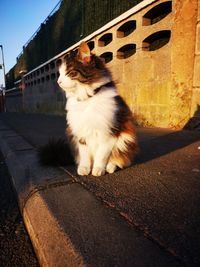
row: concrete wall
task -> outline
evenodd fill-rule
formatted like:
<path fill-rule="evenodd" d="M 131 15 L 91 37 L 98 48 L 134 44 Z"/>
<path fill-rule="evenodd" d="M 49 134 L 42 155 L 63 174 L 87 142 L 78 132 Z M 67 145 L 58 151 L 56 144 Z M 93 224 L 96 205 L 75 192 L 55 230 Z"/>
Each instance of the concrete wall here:
<path fill-rule="evenodd" d="M 16 88 L 17 89 L 11 89 L 10 92 L 6 93 L 5 103 L 6 109 L 7 111 L 12 112 L 19 112 L 23 111 L 23 98 L 21 90 L 20 90 Z"/>
<path fill-rule="evenodd" d="M 116 81 L 119 91 L 135 114 L 138 124 L 146 126 L 181 128 L 187 123 L 197 110 L 197 106 L 200 105 L 200 78 L 199 74 L 200 68 L 200 6 L 199 0 L 186 0 L 182 1 L 178 0 L 171 1 L 161 0 L 146 0 L 122 15 L 92 35 L 85 38 L 93 48 L 93 52 L 105 59 L 106 64 L 112 71 L 114 80 Z M 26 87 L 24 91 L 24 107 L 26 111 L 33 112 L 41 112 L 62 113 L 65 100 L 63 95 L 55 83 L 58 75 L 55 62 L 60 57 L 79 44 L 75 44 L 73 47 L 63 52 L 52 60 L 41 66 L 24 76 Z"/>
<path fill-rule="evenodd" d="M 198 0 L 198 11 L 196 29 L 196 37 L 195 48 L 194 67 L 193 84 L 192 97 L 191 104 L 190 117 L 192 118 L 190 121 L 190 125 L 188 125 L 192 128 L 196 128 L 200 129 L 200 0 Z"/>

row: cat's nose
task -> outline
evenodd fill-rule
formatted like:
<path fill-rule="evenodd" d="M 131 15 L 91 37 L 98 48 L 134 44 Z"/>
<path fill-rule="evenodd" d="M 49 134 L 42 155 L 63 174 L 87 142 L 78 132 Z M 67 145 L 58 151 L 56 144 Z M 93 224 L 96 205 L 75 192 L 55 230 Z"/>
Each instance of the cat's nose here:
<path fill-rule="evenodd" d="M 62 83 L 60 79 L 57 80 L 58 85 L 60 85 Z"/>

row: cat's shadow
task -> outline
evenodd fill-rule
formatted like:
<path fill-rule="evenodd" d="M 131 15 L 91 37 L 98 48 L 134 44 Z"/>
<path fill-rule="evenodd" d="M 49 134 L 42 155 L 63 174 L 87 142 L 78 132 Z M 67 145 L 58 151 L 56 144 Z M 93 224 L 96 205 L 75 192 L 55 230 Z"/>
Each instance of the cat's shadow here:
<path fill-rule="evenodd" d="M 196 112 L 195 110 L 194 114 L 188 121 L 183 128 L 183 130 L 175 131 L 156 128 L 149 129 L 147 128 L 137 128 L 138 135 L 139 145 L 139 152 L 136 158 L 136 163 L 138 164 L 142 163 L 158 158 L 174 151 L 180 149 L 200 140 L 200 105 L 197 105 Z"/>
<path fill-rule="evenodd" d="M 185 130 L 181 130 L 183 131 L 176 131 L 159 136 L 150 138 L 148 138 L 148 133 L 142 138 L 140 138 L 140 134 L 138 134 L 139 144 L 139 152 L 136 158 L 136 164 L 140 164 L 160 157 L 179 149 L 180 149 L 189 145 L 199 140 L 200 140 L 200 132 L 191 131 Z"/>

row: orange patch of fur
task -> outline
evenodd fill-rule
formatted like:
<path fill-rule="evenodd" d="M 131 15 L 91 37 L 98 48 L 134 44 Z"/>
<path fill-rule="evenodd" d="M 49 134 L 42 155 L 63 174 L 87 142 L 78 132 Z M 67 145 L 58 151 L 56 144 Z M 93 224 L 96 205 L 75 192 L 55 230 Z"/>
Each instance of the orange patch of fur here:
<path fill-rule="evenodd" d="M 124 128 L 122 132 L 123 134 L 123 132 L 129 134 L 131 136 L 136 136 L 135 128 L 132 120 L 129 120 L 124 123 Z"/>
<path fill-rule="evenodd" d="M 130 140 L 127 140 L 126 141 L 124 137 L 124 149 L 122 149 L 118 146 L 117 145 L 113 148 L 109 161 L 114 164 L 121 168 L 130 166 L 134 158 L 137 151 L 136 135 L 134 125 L 132 120 L 129 120 L 125 122 L 123 126 L 123 130 L 121 132 L 118 136 L 117 139 L 119 138 L 123 138 L 123 134 L 127 135 L 125 136 L 129 135 L 130 137 Z M 133 140 L 131 141 L 130 141 L 131 139 Z"/>

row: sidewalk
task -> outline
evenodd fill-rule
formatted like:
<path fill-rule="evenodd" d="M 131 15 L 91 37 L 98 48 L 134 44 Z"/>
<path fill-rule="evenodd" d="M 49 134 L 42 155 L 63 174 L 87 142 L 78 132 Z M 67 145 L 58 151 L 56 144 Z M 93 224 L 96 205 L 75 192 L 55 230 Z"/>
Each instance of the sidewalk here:
<path fill-rule="evenodd" d="M 157 129 L 138 128 L 138 134 L 140 146 L 140 152 L 133 167 L 100 177 L 78 177 L 74 166 L 62 168 L 48 168 L 38 165 L 36 149 L 38 145 L 45 144 L 50 137 L 65 137 L 65 118 L 56 116 L 5 113 L 0 115 L 0 147 L 6 160 L 18 196 L 20 208 L 26 225 L 40 262 L 41 266 L 109 266 L 136 267 L 145 266 L 200 266 L 200 214 L 199 210 L 200 200 L 200 132 L 184 131 L 173 131 L 165 129 Z"/>

